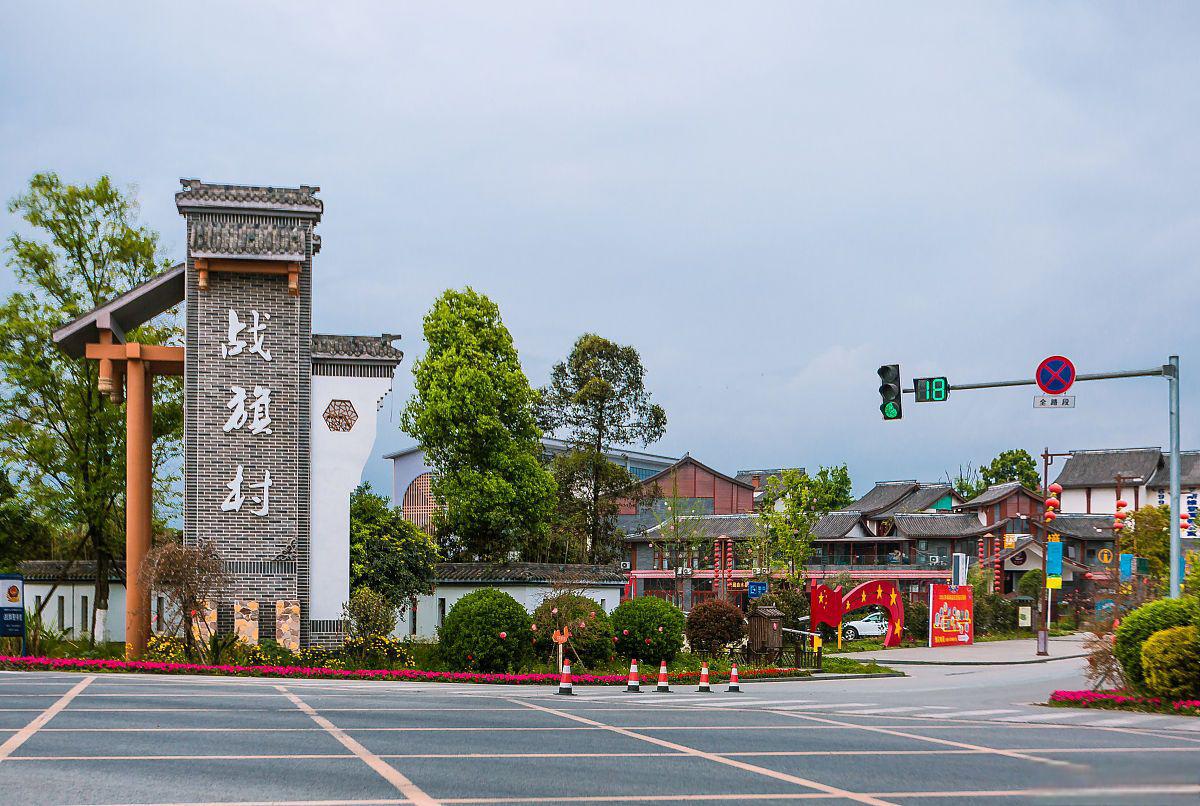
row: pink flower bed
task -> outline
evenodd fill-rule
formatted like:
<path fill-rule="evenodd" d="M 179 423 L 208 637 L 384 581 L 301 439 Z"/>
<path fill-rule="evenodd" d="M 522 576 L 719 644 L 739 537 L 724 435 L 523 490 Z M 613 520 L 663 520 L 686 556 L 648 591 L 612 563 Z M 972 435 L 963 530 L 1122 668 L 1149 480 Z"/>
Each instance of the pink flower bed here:
<path fill-rule="evenodd" d="M 1060 690 L 1053 692 L 1050 698 L 1051 704 L 1075 707 L 1164 712 L 1185 715 L 1200 716 L 1200 700 L 1186 700 L 1172 701 L 1157 697 L 1147 697 L 1132 695 L 1119 691 L 1070 691 Z"/>
<path fill-rule="evenodd" d="M 388 670 L 345 670 L 320 667 L 211 665 L 122 660 L 0 656 L 0 669 L 26 671 L 134 672 L 168 674 L 202 674 L 315 679 L 344 679 L 532 685 L 557 685 L 560 677 L 552 673 L 503 674 L 495 673 L 429 671 L 410 669 Z M 627 677 L 623 675 L 572 674 L 573 683 L 583 685 L 610 685 L 625 684 Z M 791 668 L 767 668 L 746 671 L 738 676 L 743 679 L 803 675 L 805 671 Z M 676 682 L 698 681 L 699 672 L 684 672 L 669 675 L 669 679 Z M 642 675 L 643 682 L 654 683 L 657 675 Z"/>

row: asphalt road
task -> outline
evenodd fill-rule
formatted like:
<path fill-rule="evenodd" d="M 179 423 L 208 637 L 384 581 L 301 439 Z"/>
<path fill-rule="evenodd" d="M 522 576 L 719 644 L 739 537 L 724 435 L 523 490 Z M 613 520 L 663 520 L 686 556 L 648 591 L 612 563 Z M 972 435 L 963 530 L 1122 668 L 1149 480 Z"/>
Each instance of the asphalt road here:
<path fill-rule="evenodd" d="M 908 678 L 744 684 L 744 694 L 624 694 L 619 689 L 579 687 L 571 698 L 540 688 L 116 675 L 0 673 L 0 804 L 180 804 L 221 803 L 674 804 L 683 802 L 920 804 L 945 803 L 1195 804 L 1200 801 L 1200 719 L 1030 706 L 1054 687 L 1079 686 L 1080 661 L 1063 660 L 1044 665 L 1005 667 L 910 667 Z"/>

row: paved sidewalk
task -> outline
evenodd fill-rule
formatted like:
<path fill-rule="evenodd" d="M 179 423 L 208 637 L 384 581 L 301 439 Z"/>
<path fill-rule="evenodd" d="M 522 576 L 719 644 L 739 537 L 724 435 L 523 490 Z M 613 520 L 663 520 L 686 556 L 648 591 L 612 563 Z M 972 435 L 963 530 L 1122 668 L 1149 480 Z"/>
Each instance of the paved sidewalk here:
<path fill-rule="evenodd" d="M 873 660 L 882 665 L 926 664 L 939 665 L 988 665 L 1042 663 L 1061 659 L 1082 657 L 1085 653 L 1082 633 L 1050 639 L 1048 656 L 1040 657 L 1036 655 L 1036 638 L 1002 641 L 981 642 L 966 646 L 901 648 L 858 653 L 848 653 L 843 656 L 862 661 Z"/>

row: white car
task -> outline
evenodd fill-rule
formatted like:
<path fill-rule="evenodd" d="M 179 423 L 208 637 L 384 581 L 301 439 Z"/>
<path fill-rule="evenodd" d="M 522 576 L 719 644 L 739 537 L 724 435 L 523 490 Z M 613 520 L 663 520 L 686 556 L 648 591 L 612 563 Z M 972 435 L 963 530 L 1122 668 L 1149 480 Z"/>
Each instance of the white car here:
<path fill-rule="evenodd" d="M 843 640 L 852 641 L 862 637 L 871 637 L 887 635 L 889 625 L 887 615 L 881 612 L 873 612 L 861 619 L 844 623 L 842 629 Z"/>

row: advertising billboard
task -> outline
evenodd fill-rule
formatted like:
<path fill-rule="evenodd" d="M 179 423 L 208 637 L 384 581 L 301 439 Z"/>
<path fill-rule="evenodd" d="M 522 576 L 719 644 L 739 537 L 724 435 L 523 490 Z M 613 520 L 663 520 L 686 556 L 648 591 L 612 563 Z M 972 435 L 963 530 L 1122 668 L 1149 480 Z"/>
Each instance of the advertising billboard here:
<path fill-rule="evenodd" d="M 930 589 L 930 608 L 929 647 L 973 644 L 974 623 L 973 608 L 973 588 L 968 585 L 957 586 L 942 584 L 931 584 Z"/>

